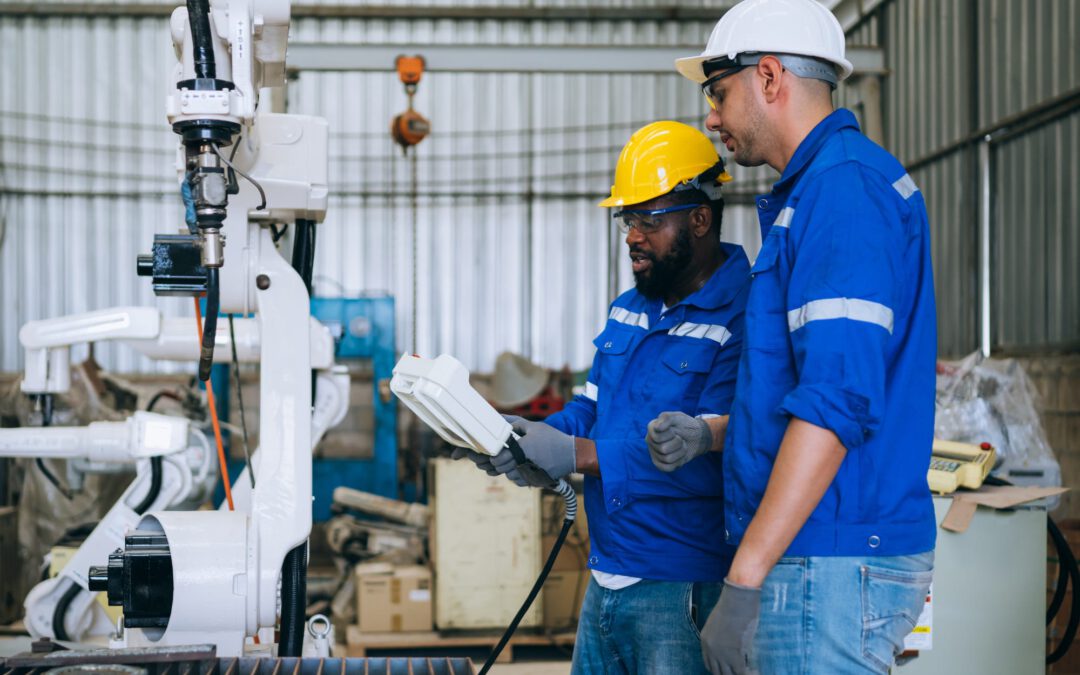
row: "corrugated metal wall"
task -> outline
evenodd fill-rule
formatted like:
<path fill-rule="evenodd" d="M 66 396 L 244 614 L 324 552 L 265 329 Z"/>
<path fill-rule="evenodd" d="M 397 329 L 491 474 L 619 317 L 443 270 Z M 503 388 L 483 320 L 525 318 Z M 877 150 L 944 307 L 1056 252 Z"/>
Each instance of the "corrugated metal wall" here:
<path fill-rule="evenodd" d="M 1074 114 L 1044 128 L 998 146 L 993 154 L 994 176 L 994 240 L 997 283 L 993 286 L 994 314 L 993 329 L 997 344 L 1005 348 L 1018 350 L 1040 345 L 1075 345 L 1080 338 L 1080 197 L 1080 114 Z"/>
<path fill-rule="evenodd" d="M 518 350 L 550 366 L 587 367 L 593 352 L 591 341 L 606 316 L 611 273 L 617 274 L 619 290 L 631 284 L 621 241 L 613 241 L 608 213 L 594 204 L 609 189 L 616 155 L 632 130 L 653 119 L 678 118 L 700 125 L 705 107 L 699 93 L 674 72 L 669 75 L 431 74 L 422 82 L 414 105 L 432 120 L 433 134 L 417 148 L 419 263 L 416 348 L 423 353 L 451 352 L 484 369 L 502 349 Z M 388 287 L 399 297 L 399 325 L 405 346 L 410 345 L 412 316 L 410 160 L 403 157 L 384 132 L 392 115 L 405 109 L 406 99 L 395 73 L 306 73 L 290 86 L 289 111 L 327 116 L 340 143 L 332 158 L 333 206 L 321 231 L 318 264 L 319 273 L 336 281 L 320 286 L 320 292 L 332 293 L 339 283 L 347 292 Z M 303 20 L 296 23 L 292 38 L 298 41 L 359 43 L 684 44 L 702 43 L 710 25 L 612 22 L 558 23 L 421 21 Z M 750 208 L 730 206 L 727 229 L 754 224 Z M 617 246 L 618 270 L 611 270 L 609 246 Z"/>
<path fill-rule="evenodd" d="M 174 136 L 164 122 L 162 110 L 171 55 L 164 19 L 22 19 L 2 18 L 0 22 L 0 186 L 0 324 L 0 371 L 20 370 L 23 358 L 16 335 L 25 321 L 113 306 L 157 304 L 172 314 L 182 310 L 179 300 L 155 300 L 147 282 L 135 276 L 136 254 L 148 251 L 156 226 L 177 221 L 180 213 L 175 189 Z M 151 365 L 112 345 L 103 345 L 95 355 L 104 365 L 122 370 L 149 369 Z M 161 363 L 156 369 L 168 372 L 176 367 Z"/>
<path fill-rule="evenodd" d="M 422 83 L 415 106 L 433 121 L 434 134 L 419 147 L 416 255 L 420 265 L 413 270 L 412 206 L 408 194 L 410 165 L 385 135 L 390 118 L 406 106 L 400 84 L 392 73 L 305 73 L 289 86 L 289 111 L 323 115 L 332 122 L 331 209 L 318 237 L 318 292 L 329 295 L 388 290 L 398 296 L 400 347 L 456 353 L 473 368 L 489 368 L 499 350 L 519 350 L 550 366 L 585 367 L 592 355 L 591 340 L 613 292 L 630 284 L 624 252 L 594 197 L 606 190 L 617 151 L 636 125 L 665 116 L 700 122 L 704 109 L 699 94 L 676 75 L 649 76 L 432 74 Z M 22 368 L 17 329 L 27 320 L 121 304 L 158 305 L 171 315 L 188 313 L 187 301 L 156 299 L 134 272 L 135 254 L 148 249 L 154 230 L 180 219 L 172 171 L 174 139 L 161 114 L 171 57 L 164 18 L 5 18 L 0 19 L 0 186 L 8 192 L 0 198 L 0 371 Z M 910 164 L 982 127 L 1080 86 L 1080 4 L 1070 0 L 891 0 L 848 36 L 850 45 L 884 45 L 889 73 L 882 82 L 886 146 Z M 994 340 L 997 345 L 1034 348 L 1075 342 L 1080 334 L 1080 308 L 1071 290 L 1077 288 L 1079 206 L 1075 195 L 1079 117 L 1075 114 L 994 149 Z M 665 44 L 702 45 L 711 21 L 397 20 L 306 18 L 294 21 L 292 39 L 308 42 L 488 44 Z M 926 164 L 914 173 L 931 209 L 942 355 L 964 354 L 977 346 L 976 154 L 969 147 Z M 752 208 L 728 205 L 725 232 L 756 250 L 756 224 Z M 116 371 L 171 371 L 114 346 L 103 346 L 97 358 Z M 746 192 L 768 186 L 767 170 L 735 169 L 737 189 Z M 837 99 L 860 110 L 858 93 L 842 89 Z M 417 282 L 417 344 L 412 345 L 414 274 Z"/>
<path fill-rule="evenodd" d="M 487 369 L 504 348 L 524 353 L 549 366 L 586 367 L 612 292 L 632 283 L 621 244 L 595 200 L 609 188 L 615 157 L 633 128 L 657 118 L 680 118 L 699 125 L 705 110 L 700 94 L 677 75 L 650 76 L 430 74 L 421 84 L 415 106 L 433 121 L 433 135 L 418 147 L 415 269 L 409 161 L 393 146 L 386 131 L 392 116 L 406 107 L 405 95 L 394 73 L 304 73 L 289 86 L 289 112 L 323 115 L 331 122 L 331 208 L 317 240 L 317 291 L 325 296 L 390 290 L 398 299 L 399 346 L 427 353 L 452 352 L 473 368 Z M 172 168 L 174 141 L 162 111 L 171 56 L 164 18 L 5 18 L 0 21 L 0 58 L 7 76 L 0 79 L 0 158 L 5 189 L 6 237 L 0 252 L 1 303 L 0 371 L 23 367 L 16 331 L 26 321 L 122 304 L 157 305 L 170 314 L 190 314 L 187 301 L 154 299 L 146 280 L 134 276 L 135 255 L 148 250 L 154 230 L 180 221 Z M 291 40 L 332 43 L 703 44 L 712 23 L 682 21 L 516 21 L 299 19 L 294 21 Z M 95 356 L 107 367 L 121 371 L 170 371 L 177 366 L 153 363 L 115 345 L 104 345 Z M 756 231 L 752 209 L 731 206 L 726 217 L 727 230 Z M 417 318 L 416 343 L 412 343 L 412 317 Z"/>
<path fill-rule="evenodd" d="M 872 19 L 880 32 L 890 74 L 883 82 L 887 147 L 908 164 L 917 162 L 982 129 L 1080 87 L 1080 3 L 1070 0 L 891 0 Z M 1073 194 L 1079 178 L 1076 160 L 1078 113 L 998 146 L 993 150 L 992 343 L 996 349 L 1051 349 L 1080 344 L 1080 311 L 1075 293 L 1080 254 L 1076 233 L 1080 223 L 1080 206 Z M 978 147 L 970 145 L 926 163 L 913 174 L 927 201 L 933 235 L 941 355 L 954 357 L 978 348 Z M 874 29 L 864 25 L 860 34 Z"/>

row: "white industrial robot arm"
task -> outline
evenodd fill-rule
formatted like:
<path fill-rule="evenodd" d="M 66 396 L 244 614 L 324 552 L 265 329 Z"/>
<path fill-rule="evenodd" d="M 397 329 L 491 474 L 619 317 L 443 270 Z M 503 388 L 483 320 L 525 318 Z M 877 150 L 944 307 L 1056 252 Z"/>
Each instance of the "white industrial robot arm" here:
<path fill-rule="evenodd" d="M 110 591 L 110 601 L 124 604 L 125 639 L 129 645 L 216 644 L 219 656 L 241 655 L 246 637 L 277 623 L 280 589 L 281 655 L 299 655 L 302 634 L 304 557 L 311 526 L 311 446 L 326 427 L 312 393 L 312 371 L 332 371 L 332 343 L 326 330 L 312 331 L 310 313 L 311 256 L 292 266 L 282 257 L 267 225 L 290 224 L 311 243 L 315 224 L 323 219 L 327 207 L 328 125 L 320 118 L 265 113 L 257 108 L 259 88 L 284 84 L 284 61 L 290 14 L 289 0 L 188 0 L 173 15 L 170 25 L 176 55 L 175 88 L 166 104 L 169 121 L 183 146 L 181 170 L 189 219 L 187 234 L 163 233 L 155 237 L 152 254 L 139 259 L 138 274 L 152 277 L 155 294 L 206 298 L 206 317 L 197 354 L 199 378 L 207 381 L 212 363 L 222 351 L 216 327 L 218 312 L 254 316 L 258 336 L 260 445 L 249 509 L 228 512 L 149 511 L 125 537 L 124 550 L 110 557 L 107 574 L 93 579 L 91 587 Z M 47 352 L 37 355 L 37 375 L 24 391 L 50 390 L 49 370 L 64 358 Z M 144 574 L 128 564 L 136 559 L 158 566 L 156 573 Z M 146 345 L 158 339 L 147 333 L 123 338 Z M 347 386 L 331 391 L 347 401 Z"/>
<path fill-rule="evenodd" d="M 171 454 L 186 449 L 189 426 L 188 419 L 140 411 L 121 422 L 94 422 L 84 427 L 21 427 L 0 429 L 0 457 L 14 457 L 84 459 L 94 462 L 133 462 L 139 459 Z"/>
<path fill-rule="evenodd" d="M 25 371 L 21 389 L 26 394 L 60 394 L 70 390 L 71 347 L 80 344 L 110 340 L 123 342 L 150 358 L 161 360 L 193 361 L 199 358 L 200 346 L 195 337 L 195 327 L 193 318 L 165 318 L 155 307 L 116 307 L 30 322 L 21 327 L 19 335 L 25 354 Z M 243 318 L 234 320 L 237 356 L 240 362 L 257 362 L 261 353 L 259 324 L 256 320 Z M 327 328 L 313 318 L 308 318 L 312 367 L 318 369 L 330 368 L 333 363 L 333 340 Z M 219 331 L 215 337 L 215 361 L 229 361 L 231 353 L 231 340 L 228 331 Z"/>
<path fill-rule="evenodd" d="M 150 511 L 185 507 L 205 500 L 214 481 L 213 455 L 205 436 L 197 429 L 190 429 L 183 440 L 182 452 L 171 448 L 168 455 L 146 458 L 140 448 L 132 448 L 131 456 L 136 458 L 136 476 L 113 507 L 106 514 L 57 576 L 37 584 L 25 598 L 25 625 L 32 636 L 80 641 L 90 636 L 106 636 L 112 633 L 114 626 L 101 605 L 96 602 L 96 594 L 88 591 L 88 570 L 123 545 L 125 533 L 136 526 L 142 515 Z"/>

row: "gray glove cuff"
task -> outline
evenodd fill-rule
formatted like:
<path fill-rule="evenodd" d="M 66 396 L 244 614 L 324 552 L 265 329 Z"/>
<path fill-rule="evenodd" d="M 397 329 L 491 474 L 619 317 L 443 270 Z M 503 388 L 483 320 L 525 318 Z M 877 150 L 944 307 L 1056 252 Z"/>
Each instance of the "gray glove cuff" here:
<path fill-rule="evenodd" d="M 707 420 L 699 418 L 695 418 L 701 423 L 699 443 L 703 453 L 711 451 L 713 444 L 713 434 Z"/>
<path fill-rule="evenodd" d="M 724 591 L 730 588 L 740 592 L 735 595 L 744 595 L 748 598 L 752 596 L 755 597 L 760 597 L 761 593 L 761 588 L 759 587 L 755 588 L 736 584 L 725 578 L 724 581 Z"/>

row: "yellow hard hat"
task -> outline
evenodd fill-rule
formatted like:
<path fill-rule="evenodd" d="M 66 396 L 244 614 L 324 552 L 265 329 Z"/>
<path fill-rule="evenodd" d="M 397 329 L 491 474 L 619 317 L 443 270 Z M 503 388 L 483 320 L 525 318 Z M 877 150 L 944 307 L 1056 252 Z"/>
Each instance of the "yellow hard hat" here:
<path fill-rule="evenodd" d="M 715 183 L 731 181 L 712 142 L 699 130 L 676 121 L 658 121 L 645 126 L 634 133 L 622 150 L 616 166 L 615 181 L 608 198 L 598 204 L 602 207 L 617 207 L 641 203 L 671 192 L 680 185 L 689 184 L 699 188 L 695 181 L 704 173 L 719 166 L 719 174 L 710 179 Z"/>

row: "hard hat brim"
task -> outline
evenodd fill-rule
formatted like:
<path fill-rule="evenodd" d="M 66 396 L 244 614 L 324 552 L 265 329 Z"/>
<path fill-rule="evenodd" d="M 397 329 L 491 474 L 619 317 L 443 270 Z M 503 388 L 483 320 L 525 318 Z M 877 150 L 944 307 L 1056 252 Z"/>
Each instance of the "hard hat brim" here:
<path fill-rule="evenodd" d="M 686 57 L 675 60 L 675 69 L 682 75 L 688 79 L 698 84 L 702 84 L 707 79 L 704 73 L 703 64 L 705 61 L 716 57 L 708 55 L 698 55 L 696 56 Z"/>

